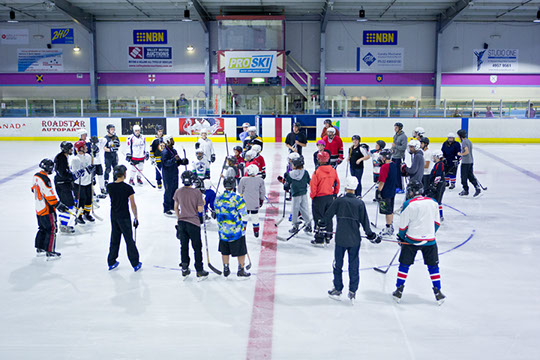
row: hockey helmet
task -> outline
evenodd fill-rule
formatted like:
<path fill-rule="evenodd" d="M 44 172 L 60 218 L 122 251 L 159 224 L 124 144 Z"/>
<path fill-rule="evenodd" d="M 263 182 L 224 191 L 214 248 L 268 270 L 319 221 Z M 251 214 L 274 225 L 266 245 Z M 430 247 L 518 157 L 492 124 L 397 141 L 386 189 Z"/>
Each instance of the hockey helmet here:
<path fill-rule="evenodd" d="M 254 150 L 250 150 L 245 153 L 245 158 L 246 160 L 250 159 L 248 160 L 254 159 L 257 155 L 257 154 Z"/>
<path fill-rule="evenodd" d="M 327 134 L 334 134 L 336 133 L 336 129 L 333 127 L 329 127 L 327 130 Z"/>
<path fill-rule="evenodd" d="M 47 174 L 52 174 L 54 167 L 54 162 L 50 159 L 46 158 L 40 161 L 42 162 L 39 163 L 39 167 L 44 170 Z"/>
<path fill-rule="evenodd" d="M 124 165 L 118 165 L 114 167 L 113 172 L 113 177 L 115 180 L 120 177 L 125 177 L 127 171 L 127 167 Z"/>
<path fill-rule="evenodd" d="M 422 137 L 425 133 L 425 132 L 424 128 L 420 127 L 416 127 L 414 130 L 415 136 L 419 136 Z"/>
<path fill-rule="evenodd" d="M 240 154 L 242 153 L 243 149 L 241 146 L 236 146 L 232 149 L 235 151 L 236 151 Z"/>
<path fill-rule="evenodd" d="M 354 140 L 358 140 L 359 142 L 361 141 L 361 137 L 358 135 L 353 135 L 352 138 L 353 142 Z"/>
<path fill-rule="evenodd" d="M 328 163 L 330 159 L 330 155 L 326 151 L 322 151 L 317 154 L 317 159 L 319 163 L 323 164 Z"/>
<path fill-rule="evenodd" d="M 86 129 L 82 128 L 77 130 L 77 135 L 80 139 L 83 135 L 87 135 L 88 133 Z"/>
<path fill-rule="evenodd" d="M 209 135 L 208 134 L 208 130 L 206 128 L 202 128 L 204 129 L 201 129 L 199 133 L 202 135 L 203 134 Z"/>
<path fill-rule="evenodd" d="M 401 130 L 402 128 L 403 130 L 403 124 L 401 122 L 397 122 L 393 125 L 396 126 Z"/>
<path fill-rule="evenodd" d="M 329 119 L 325 119 L 324 122 L 324 124 L 330 124 L 328 125 L 332 126 L 332 121 Z"/>
<path fill-rule="evenodd" d="M 80 140 L 76 142 L 75 141 L 74 147 L 77 152 L 81 151 L 82 148 L 86 146 L 86 143 L 84 141 Z"/>
<path fill-rule="evenodd" d="M 393 153 L 391 149 L 382 149 L 380 152 L 379 156 L 383 161 L 390 160 L 391 158 Z"/>
<path fill-rule="evenodd" d="M 251 149 L 257 153 L 258 154 L 260 153 L 262 149 L 260 145 L 258 144 L 254 144 Z"/>
<path fill-rule="evenodd" d="M 317 145 L 321 145 L 326 146 L 326 145 L 325 141 L 321 139 L 322 140 L 318 140 L 316 144 Z"/>
<path fill-rule="evenodd" d="M 134 131 L 132 132 L 141 131 L 141 129 L 140 125 L 136 124 L 137 125 L 134 125 L 132 129 Z"/>
<path fill-rule="evenodd" d="M 73 144 L 72 143 L 67 141 L 63 141 L 60 145 L 60 148 L 62 152 L 66 153 L 70 153 L 73 148 Z"/>
<path fill-rule="evenodd" d="M 250 124 L 246 122 L 242 124 L 242 128 L 249 128 L 250 126 Z"/>
<path fill-rule="evenodd" d="M 463 129 L 461 129 L 457 131 L 458 136 L 461 138 L 466 138 L 467 136 L 467 131 Z"/>
<path fill-rule="evenodd" d="M 193 184 L 193 180 L 194 176 L 193 172 L 189 171 L 190 170 L 185 170 L 181 175 L 182 184 L 185 186 L 192 186 Z"/>
<path fill-rule="evenodd" d="M 349 176 L 346 178 L 345 185 L 345 189 L 352 190 L 356 190 L 356 187 L 357 189 L 359 183 L 358 179 L 354 176 Z"/>
<path fill-rule="evenodd" d="M 378 144 L 381 150 L 385 148 L 386 144 L 383 140 L 378 140 L 377 139 L 376 144 Z"/>
<path fill-rule="evenodd" d="M 428 137 L 423 137 L 420 139 L 420 143 L 426 143 L 424 144 L 429 145 L 430 141 Z"/>
<path fill-rule="evenodd" d="M 224 188 L 228 190 L 230 190 L 234 189 L 235 185 L 236 185 L 236 181 L 234 177 L 226 177 L 223 182 Z"/>
<path fill-rule="evenodd" d="M 296 168 L 304 165 L 304 160 L 303 156 L 300 156 L 296 158 L 291 160 L 292 165 Z"/>
<path fill-rule="evenodd" d="M 253 164 L 252 164 L 248 166 L 247 165 L 246 172 L 248 176 L 254 176 L 258 174 L 259 173 L 259 169 L 257 165 Z"/>
<path fill-rule="evenodd" d="M 108 133 L 110 129 L 115 129 L 115 125 L 111 124 L 108 124 L 106 127 Z"/>
<path fill-rule="evenodd" d="M 288 154 L 288 160 L 292 161 L 291 162 L 295 159 L 297 159 L 301 157 L 301 155 L 296 152 L 292 152 Z"/>
<path fill-rule="evenodd" d="M 156 135 L 158 131 L 162 131 L 164 130 L 162 125 L 159 125 L 159 124 L 155 126 L 155 127 Z"/>
<path fill-rule="evenodd" d="M 257 130 L 255 126 L 251 126 L 248 128 L 248 132 L 252 132 L 256 133 Z"/>
<path fill-rule="evenodd" d="M 165 144 L 169 144 L 173 138 L 171 135 L 166 135 L 163 137 L 163 141 Z"/>
<path fill-rule="evenodd" d="M 300 122 L 294 122 L 293 125 L 293 127 L 298 127 L 296 128 L 301 129 L 302 126 Z"/>
<path fill-rule="evenodd" d="M 416 196 L 425 194 L 424 193 L 424 191 L 422 183 L 421 183 L 416 180 L 411 180 L 408 184 L 406 188 L 406 199 L 408 200 Z"/>
<path fill-rule="evenodd" d="M 435 162 L 443 158 L 444 156 L 441 150 L 435 150 L 432 154 L 432 158 Z"/>
<path fill-rule="evenodd" d="M 420 143 L 419 141 L 415 139 L 416 140 L 410 140 L 407 145 L 408 145 L 409 149 L 409 152 L 411 152 L 410 149 L 412 147 L 414 148 L 414 152 L 420 150 Z"/>

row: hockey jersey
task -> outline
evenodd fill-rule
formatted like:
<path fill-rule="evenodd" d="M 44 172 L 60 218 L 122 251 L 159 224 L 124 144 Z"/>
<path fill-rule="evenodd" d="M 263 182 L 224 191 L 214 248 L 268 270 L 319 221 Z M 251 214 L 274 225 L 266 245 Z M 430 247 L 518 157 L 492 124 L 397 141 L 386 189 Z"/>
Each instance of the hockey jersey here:
<path fill-rule="evenodd" d="M 326 143 L 325 150 L 329 150 L 331 154 L 330 161 L 330 165 L 335 167 L 338 162 L 342 161 L 344 157 L 343 152 L 343 143 L 340 137 L 336 135 L 330 140 L 327 135 L 322 140 Z"/>
<path fill-rule="evenodd" d="M 138 137 L 133 134 L 127 138 L 127 145 L 128 147 L 127 154 L 131 154 L 133 160 L 139 161 L 144 160 L 146 153 L 145 143 L 145 139 L 144 135 L 139 135 Z"/>
<path fill-rule="evenodd" d="M 432 198 L 421 196 L 417 196 L 404 202 L 402 211 L 400 217 L 399 236 L 407 242 L 414 245 L 431 245 L 435 244 L 435 234 L 440 225 L 440 220 L 439 207 L 436 201 Z M 425 243 L 420 243 L 425 241 Z"/>
<path fill-rule="evenodd" d="M 195 147 L 198 149 L 198 148 L 202 149 L 206 158 L 207 159 L 211 159 L 211 155 L 215 155 L 215 153 L 212 141 L 209 138 L 205 139 L 199 138 L 196 143 Z"/>
<path fill-rule="evenodd" d="M 72 173 L 76 173 L 78 171 L 82 169 L 86 169 L 90 165 L 92 164 L 92 158 L 88 153 L 82 154 L 84 155 L 79 154 L 71 158 L 71 163 L 70 167 Z M 83 175 L 75 181 L 75 184 L 83 186 L 90 185 L 92 180 L 91 174 L 85 171 Z"/>
<path fill-rule="evenodd" d="M 254 164 L 259 168 L 259 172 L 258 175 L 265 179 L 266 175 L 266 167 L 264 158 L 260 155 L 258 155 L 253 159 L 245 164 L 245 168 L 247 168 L 249 165 Z"/>
<path fill-rule="evenodd" d="M 155 136 L 157 137 L 152 141 L 150 148 L 150 158 L 155 159 L 156 163 L 161 163 L 161 153 L 164 149 L 165 145 L 163 141 L 163 137 L 159 137 Z"/>
<path fill-rule="evenodd" d="M 199 159 L 194 160 L 192 163 L 192 170 L 194 174 L 196 174 L 198 178 L 203 179 L 209 179 L 210 177 L 210 163 L 206 158 L 204 155 L 203 158 L 199 160 Z"/>
<path fill-rule="evenodd" d="M 379 160 L 380 156 L 380 151 L 374 149 L 370 151 L 373 167 L 373 173 L 375 174 L 379 174 L 380 172 L 381 164 Z"/>
<path fill-rule="evenodd" d="M 50 179 L 45 171 L 40 171 L 34 175 L 33 180 L 33 185 L 31 190 L 34 194 L 36 211 L 37 215 L 42 216 L 50 214 L 55 212 L 55 207 L 58 203 L 58 199 L 54 190 Z"/>

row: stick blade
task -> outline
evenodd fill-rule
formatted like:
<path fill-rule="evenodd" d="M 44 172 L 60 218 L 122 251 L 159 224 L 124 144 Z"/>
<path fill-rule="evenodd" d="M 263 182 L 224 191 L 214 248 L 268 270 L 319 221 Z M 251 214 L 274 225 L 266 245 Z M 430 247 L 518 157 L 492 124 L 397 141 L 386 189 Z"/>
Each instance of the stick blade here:
<path fill-rule="evenodd" d="M 215 273 L 219 275 L 222 275 L 222 272 L 213 266 L 212 264 L 208 263 L 208 267 Z"/>
<path fill-rule="evenodd" d="M 373 269 L 378 272 L 381 273 L 386 274 L 388 272 L 389 268 L 388 268 L 385 270 L 383 270 L 377 267 L 374 267 Z"/>

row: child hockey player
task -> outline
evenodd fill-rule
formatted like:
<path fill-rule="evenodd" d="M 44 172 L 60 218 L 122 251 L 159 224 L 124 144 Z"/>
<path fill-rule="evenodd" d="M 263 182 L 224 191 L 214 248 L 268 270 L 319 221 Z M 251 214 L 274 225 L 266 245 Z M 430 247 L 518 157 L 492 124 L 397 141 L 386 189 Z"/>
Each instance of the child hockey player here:
<path fill-rule="evenodd" d="M 313 174 L 310 183 L 310 196 L 312 200 L 312 210 L 313 218 L 316 228 L 315 235 L 315 239 L 310 242 L 314 245 L 321 245 L 325 243 L 329 243 L 333 235 L 333 226 L 332 222 L 325 224 L 326 228 L 326 232 L 321 231 L 319 227 L 319 220 L 324 220 L 324 214 L 330 206 L 333 200 L 339 191 L 340 183 L 336 170 L 329 164 L 330 159 L 326 152 L 322 152 L 318 154 L 318 161 L 320 165 Z"/>
<path fill-rule="evenodd" d="M 115 133 L 115 126 L 109 123 L 106 128 L 107 128 L 107 133 L 104 138 L 104 164 L 105 162 L 104 176 L 105 188 L 109 181 L 109 175 L 110 173 L 118 163 L 118 155 L 117 153 L 120 146 L 120 142 L 119 139 Z"/>
<path fill-rule="evenodd" d="M 77 155 L 72 158 L 71 163 L 71 170 L 74 174 L 82 170 L 86 170 L 86 174 L 82 175 L 78 180 L 74 182 L 74 194 L 77 198 L 78 216 L 78 222 L 84 224 L 86 220 L 92 222 L 96 221 L 91 215 L 93 195 L 92 192 L 92 176 L 93 168 L 91 156 L 87 152 L 86 143 L 81 140 L 75 143 L 74 147 Z"/>
<path fill-rule="evenodd" d="M 370 151 L 373 167 L 373 182 L 378 185 L 378 181 L 380 170 L 382 163 L 380 160 L 380 152 L 385 148 L 386 144 L 383 140 L 377 140 L 375 147 L 375 149 L 371 150 Z M 373 201 L 377 201 L 377 196 L 376 194 L 373 200 Z"/>
<path fill-rule="evenodd" d="M 241 179 L 238 186 L 238 194 L 244 198 L 248 215 L 247 217 L 243 219 L 244 229 L 246 229 L 248 221 L 252 221 L 254 235 L 257 239 L 259 236 L 259 215 L 258 213 L 260 208 L 264 202 L 266 193 L 264 181 L 258 174 L 258 167 L 252 163 L 246 169 L 246 176 Z"/>
<path fill-rule="evenodd" d="M 225 163 L 222 176 L 223 178 L 230 177 L 234 177 L 237 182 L 237 184 L 240 180 L 240 173 L 236 164 L 236 157 L 234 156 L 228 156 L 226 159 L 226 163 Z M 235 189 L 236 191 L 236 186 Z"/>
<path fill-rule="evenodd" d="M 262 150 L 263 144 L 262 139 L 257 135 L 257 131 L 255 126 L 252 126 L 248 128 L 248 136 L 244 139 L 243 143 L 243 147 L 244 151 L 247 151 L 251 149 L 253 145 L 260 145 Z"/>
<path fill-rule="evenodd" d="M 317 148 L 317 150 L 318 151 L 314 152 L 313 157 L 315 168 L 316 169 L 319 167 L 318 154 L 322 152 L 327 152 L 330 158 L 331 154 L 330 151 L 325 149 L 326 144 L 324 140 L 318 140 L 316 144 Z"/>
<path fill-rule="evenodd" d="M 434 151 L 432 156 L 432 160 L 434 164 L 433 168 L 429 177 L 428 187 L 426 191 L 427 196 L 431 197 L 437 201 L 439 208 L 439 213 L 441 221 L 444 221 L 443 214 L 442 199 L 445 189 L 445 182 L 443 181 L 445 177 L 445 173 L 444 158 L 442 152 L 439 150 Z"/>
<path fill-rule="evenodd" d="M 304 160 L 302 156 L 300 156 L 292 160 L 293 170 L 285 173 L 284 180 L 289 185 L 292 197 L 292 219 L 293 227 L 288 232 L 292 234 L 299 232 L 299 224 L 298 217 L 299 211 L 305 222 L 304 232 L 308 233 L 308 234 L 312 232 L 311 219 L 309 212 L 307 190 L 309 182 L 310 184 L 311 179 L 308 173 L 304 168 Z M 296 154 L 298 153 L 292 153 L 289 155 Z"/>
<path fill-rule="evenodd" d="M 163 127 L 160 125 L 156 125 L 155 129 L 156 131 L 156 137 L 152 142 L 150 146 L 150 156 L 151 164 L 156 167 L 156 178 L 158 190 L 162 188 L 162 169 L 161 154 L 165 146 L 163 139 Z"/>
<path fill-rule="evenodd" d="M 331 155 L 330 160 L 330 165 L 335 168 L 342 162 L 344 158 L 343 151 L 343 143 L 340 137 L 336 133 L 335 128 L 331 127 L 327 129 L 327 135 L 322 138 L 325 143 L 325 149 L 330 151 Z"/>
<path fill-rule="evenodd" d="M 204 179 L 203 184 L 204 188 L 200 190 L 203 191 L 204 195 L 205 204 L 204 206 L 205 220 L 210 220 L 210 217 L 208 215 L 208 210 L 209 208 L 213 218 L 215 219 L 215 209 L 214 204 L 216 196 L 216 193 L 214 189 L 210 179 Z"/>
<path fill-rule="evenodd" d="M 194 176 L 190 171 L 186 170 L 181 175 L 183 187 L 177 189 L 174 195 L 174 208 L 177 218 L 177 237 L 180 241 L 181 245 L 181 259 L 182 277 L 187 277 L 190 273 L 189 265 L 190 261 L 189 254 L 189 244 L 190 240 L 194 252 L 195 260 L 195 267 L 199 281 L 207 278 L 209 273 L 204 270 L 203 263 L 201 232 L 200 226 L 204 223 L 203 213 L 204 203 L 203 197 L 200 191 L 192 187 Z"/>
<path fill-rule="evenodd" d="M 435 238 L 435 234 L 440 225 L 440 220 L 436 202 L 433 199 L 423 196 L 423 188 L 421 183 L 415 180 L 411 180 L 406 189 L 406 199 L 400 217 L 400 224 L 398 237 L 402 244 L 399 259 L 399 265 L 396 285 L 396 289 L 393 293 L 393 298 L 399 303 L 402 297 L 405 282 L 407 278 L 409 269 L 413 263 L 417 252 L 420 250 L 423 256 L 424 262 L 427 266 L 433 286 L 435 297 L 440 306 L 445 300 L 445 296 L 441 291 L 441 283 L 439 271 L 439 267 L 438 250 Z"/>
<path fill-rule="evenodd" d="M 378 189 L 376 193 L 379 203 L 379 213 L 385 215 L 386 225 L 385 229 L 381 230 L 380 236 L 390 236 L 394 234 L 393 222 L 394 200 L 399 179 L 398 178 L 397 166 L 392 157 L 392 150 L 388 149 L 384 149 L 380 151 L 381 163 L 382 163 L 378 181 Z"/>
<path fill-rule="evenodd" d="M 210 179 L 210 164 L 206 157 L 205 158 L 204 151 L 200 148 L 195 151 L 196 155 L 196 159 L 192 163 L 192 171 L 198 178 L 202 180 L 206 179 Z"/>
<path fill-rule="evenodd" d="M 253 144 L 252 149 L 255 153 L 256 154 L 252 161 L 255 162 L 259 169 L 259 174 L 264 180 L 266 177 L 266 166 L 265 161 L 262 155 L 261 156 L 262 146 L 258 144 Z"/>
<path fill-rule="evenodd" d="M 254 149 L 250 149 L 252 150 L 247 151 L 245 157 L 246 155 L 246 162 L 245 167 L 247 168 L 249 165 L 254 164 L 258 167 L 259 170 L 258 175 L 260 175 L 264 180 L 266 177 L 266 168 L 264 158 L 260 155 L 258 155 L 256 151 Z"/>
<path fill-rule="evenodd" d="M 200 137 L 195 144 L 195 148 L 198 149 L 202 149 L 205 156 L 207 160 L 208 160 L 212 163 L 215 162 L 216 158 L 214 149 L 212 141 L 208 138 L 208 130 L 203 128 L 200 132 Z"/>
<path fill-rule="evenodd" d="M 239 173 L 239 177 L 245 176 L 244 175 L 245 161 L 242 155 L 243 150 L 241 146 L 235 146 L 233 149 L 234 155 L 236 159 L 237 169 L 238 167 Z"/>
<path fill-rule="evenodd" d="M 243 217 L 247 216 L 246 205 L 244 199 L 239 195 L 232 191 L 235 184 L 235 179 L 230 177 L 224 179 L 223 183 L 225 189 L 224 193 L 217 197 L 215 204 L 215 208 L 219 229 L 219 252 L 221 252 L 224 266 L 224 277 L 230 276 L 229 260 L 229 256 L 238 257 L 239 268 L 236 276 L 243 278 L 249 278 L 251 274 L 245 270 L 245 256 L 247 253 L 247 249 L 244 226 L 242 220 Z"/>
<path fill-rule="evenodd" d="M 333 284 L 333 289 L 328 291 L 329 296 L 333 299 L 340 300 L 340 296 L 344 287 L 343 283 L 342 274 L 343 263 L 345 252 L 348 252 L 349 276 L 349 287 L 348 298 L 354 303 L 356 293 L 359 283 L 359 254 L 361 243 L 361 238 L 359 227 L 361 225 L 368 239 L 373 243 L 380 243 L 381 239 L 371 229 L 369 220 L 364 202 L 355 195 L 355 191 L 358 185 L 358 179 L 352 175 L 346 178 L 345 191 L 345 195 L 337 198 L 330 206 L 326 212 L 323 224 L 332 222 L 335 215 L 337 219 L 336 234 L 336 239 L 333 270 L 334 277 Z"/>
<path fill-rule="evenodd" d="M 461 148 L 459 143 L 455 141 L 456 135 L 453 133 L 449 133 L 446 140 L 442 145 L 441 149 L 443 156 L 447 163 L 447 171 L 445 177 L 446 186 L 451 190 L 455 188 L 457 169 L 459 164 L 460 158 L 458 154 L 460 152 Z"/>
<path fill-rule="evenodd" d="M 137 174 L 137 181 L 139 185 L 143 184 L 141 177 L 142 172 L 144 167 L 144 161 L 149 159 L 149 155 L 146 151 L 145 137 L 141 133 L 141 129 L 139 125 L 133 125 L 133 134 L 127 138 L 127 143 L 128 149 L 126 155 L 126 161 L 131 164 L 131 167 L 129 175 L 129 185 L 135 185 L 134 180 L 135 174 Z"/>
<path fill-rule="evenodd" d="M 49 177 L 52 173 L 54 166 L 54 162 L 49 159 L 43 159 L 39 165 L 42 170 L 34 175 L 33 180 L 33 185 L 31 189 L 34 194 L 37 215 L 38 229 L 35 240 L 35 247 L 38 256 L 46 255 L 48 260 L 54 260 L 60 258 L 61 254 L 55 251 L 57 226 L 57 222 L 56 210 L 63 212 L 68 212 L 67 206 L 59 202 L 53 189 L 51 181 Z"/>

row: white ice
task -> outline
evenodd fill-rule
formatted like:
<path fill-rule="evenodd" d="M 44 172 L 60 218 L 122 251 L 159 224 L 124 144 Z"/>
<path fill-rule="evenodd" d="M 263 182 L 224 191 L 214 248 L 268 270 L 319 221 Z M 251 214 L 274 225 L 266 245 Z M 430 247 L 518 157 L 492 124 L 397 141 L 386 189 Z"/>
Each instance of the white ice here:
<path fill-rule="evenodd" d="M 393 243 L 372 244 L 364 241 L 360 252 L 361 280 L 355 306 L 329 299 L 326 292 L 332 287 L 333 244 L 327 248 L 313 248 L 304 234 L 286 243 L 278 242 L 273 318 L 271 359 L 540 359 L 540 282 L 537 275 L 540 247 L 537 218 L 540 196 L 540 172 L 539 145 L 493 145 L 475 144 L 475 148 L 495 155 L 537 175 L 529 176 L 478 151 L 474 153 L 476 174 L 487 190 L 480 199 L 459 198 L 460 185 L 444 194 L 445 210 L 445 220 L 438 234 L 439 252 L 445 252 L 472 238 L 462 246 L 440 256 L 442 288 L 448 299 L 441 307 L 436 305 L 427 271 L 420 254 L 408 277 L 402 302 L 395 305 L 390 295 L 395 286 L 396 266 L 383 276 L 370 268 L 387 264 L 397 249 Z M 31 185 L 33 170 L 0 184 L 2 203 L 1 221 L 3 258 L 0 264 L 0 359 L 246 359 L 257 276 L 261 247 L 248 224 L 248 247 L 253 265 L 253 277 L 247 281 L 228 280 L 211 273 L 207 281 L 197 282 L 193 277 L 183 282 L 179 270 L 179 242 L 175 237 L 175 220 L 162 215 L 162 192 L 147 185 L 135 187 L 141 223 L 136 236 L 144 270 L 135 274 L 129 264 L 123 243 L 120 250 L 120 267 L 112 272 L 107 271 L 107 256 L 110 232 L 108 199 L 101 200 L 96 211 L 105 221 L 77 227 L 76 235 L 58 235 L 57 250 L 62 253 L 62 260 L 48 262 L 35 256 L 34 239 L 37 228 Z M 59 149 L 58 142 L 0 142 L 0 180 L 36 165 L 45 157 L 53 158 Z M 274 179 L 285 169 L 286 148 L 281 144 L 265 144 L 264 152 L 268 175 L 266 182 L 269 191 L 281 190 Z M 208 234 L 211 262 L 221 269 L 221 261 L 217 248 L 216 223 L 211 221 Z M 211 169 L 215 183 L 225 154 L 224 143 L 215 143 L 218 159 Z M 371 192 L 365 199 L 371 221 L 375 221 L 376 206 Z M 305 152 L 307 168 L 312 173 L 314 145 L 310 143 Z M 363 180 L 364 190 L 372 186 L 371 165 L 367 165 Z M 279 228 L 279 234 L 285 237 L 291 224 L 285 220 Z M 184 144 L 192 160 L 194 152 L 193 144 Z M 146 165 L 145 174 L 153 180 L 153 169 Z M 338 169 L 341 179 L 345 174 L 345 164 Z M 344 273 L 344 281 L 347 288 L 348 276 Z"/>

